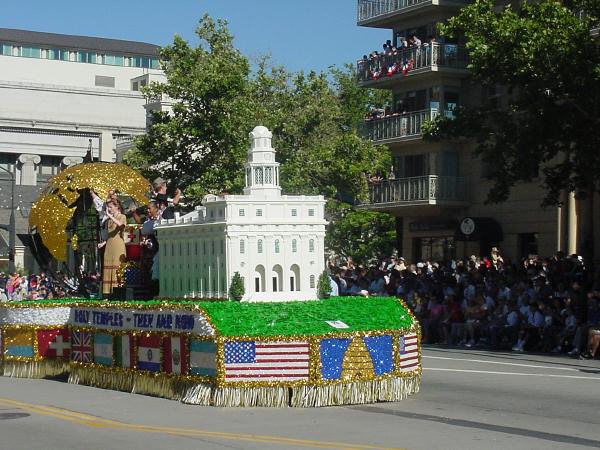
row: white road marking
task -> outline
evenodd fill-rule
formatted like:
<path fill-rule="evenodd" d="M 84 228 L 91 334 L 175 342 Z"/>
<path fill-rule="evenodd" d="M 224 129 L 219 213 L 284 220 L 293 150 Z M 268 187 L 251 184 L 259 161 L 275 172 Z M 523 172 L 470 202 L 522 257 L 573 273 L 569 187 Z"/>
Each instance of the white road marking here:
<path fill-rule="evenodd" d="M 438 368 L 424 367 L 423 370 L 430 371 L 441 371 L 450 372 L 471 373 L 486 374 L 501 375 L 529 376 L 542 377 L 559 378 L 576 379 L 582 379 L 589 380 L 600 381 L 600 377 L 593 377 L 566 375 L 543 374 L 539 373 L 524 373 L 512 372 L 490 371 L 460 369 Z"/>
<path fill-rule="evenodd" d="M 449 357 L 427 356 L 423 355 L 422 357 L 425 359 L 434 359 L 456 361 L 462 361 L 482 363 L 490 364 L 505 365 L 522 367 L 547 369 L 556 370 L 572 371 L 579 372 L 580 369 L 549 366 L 536 365 L 516 363 L 494 361 L 475 359 L 457 358 Z"/>

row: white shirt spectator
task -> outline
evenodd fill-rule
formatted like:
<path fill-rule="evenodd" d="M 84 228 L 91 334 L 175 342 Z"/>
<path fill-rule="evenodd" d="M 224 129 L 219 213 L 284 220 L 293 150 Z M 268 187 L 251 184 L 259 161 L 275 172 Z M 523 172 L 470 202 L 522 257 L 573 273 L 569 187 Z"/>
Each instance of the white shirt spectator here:
<path fill-rule="evenodd" d="M 329 278 L 331 290 L 330 293 L 331 296 L 339 296 L 339 288 L 336 282 L 330 277 Z"/>

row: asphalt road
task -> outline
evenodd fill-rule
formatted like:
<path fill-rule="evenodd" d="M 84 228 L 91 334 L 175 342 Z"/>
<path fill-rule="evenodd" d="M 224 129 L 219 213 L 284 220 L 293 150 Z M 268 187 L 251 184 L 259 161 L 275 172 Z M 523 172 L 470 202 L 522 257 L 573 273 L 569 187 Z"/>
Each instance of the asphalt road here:
<path fill-rule="evenodd" d="M 55 381 L 0 378 L 0 450 L 43 450 L 228 449 L 290 449 L 313 448 L 356 449 L 400 448 L 405 449 L 567 449 L 600 448 L 600 361 L 581 361 L 560 357 L 431 348 L 424 351 L 424 368 L 421 392 L 402 402 L 314 409 L 218 408 L 192 406 L 162 399 L 67 384 Z"/>

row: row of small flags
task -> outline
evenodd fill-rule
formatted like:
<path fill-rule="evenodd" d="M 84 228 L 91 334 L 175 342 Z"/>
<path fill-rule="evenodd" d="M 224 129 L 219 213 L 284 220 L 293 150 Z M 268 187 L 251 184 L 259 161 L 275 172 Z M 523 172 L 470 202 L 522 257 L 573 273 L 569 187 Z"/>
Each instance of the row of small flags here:
<path fill-rule="evenodd" d="M 177 374 L 188 374 L 207 376 L 216 376 L 216 346 L 214 342 L 195 339 L 190 339 L 188 351 L 187 336 L 170 336 L 121 334 L 115 335 L 101 332 L 71 331 L 67 328 L 49 330 L 36 330 L 35 335 L 27 330 L 11 330 L 5 334 L 4 355 L 8 357 L 45 358 L 65 358 L 75 362 L 125 368 L 135 368 L 152 372 L 163 372 Z M 34 338 L 37 338 L 37 356 L 34 352 Z"/>
<path fill-rule="evenodd" d="M 37 352 L 39 357 L 50 358 L 63 358 L 86 364 L 92 363 L 109 367 L 134 368 L 151 372 L 160 372 L 206 376 L 216 376 L 216 346 L 215 342 L 179 336 L 111 334 L 101 332 L 71 331 L 67 328 L 48 330 L 37 330 Z M 239 341 L 231 340 L 224 343 L 224 359 L 225 381 L 237 382 L 244 381 L 297 381 L 308 380 L 310 367 L 309 345 L 307 341 Z M 352 338 L 334 338 L 320 340 L 321 378 L 334 380 L 342 376 L 344 357 Z M 363 337 L 362 341 L 373 364 L 374 375 L 382 375 L 394 371 L 392 335 Z M 417 334 L 411 333 L 398 337 L 400 373 L 413 371 L 419 367 Z M 16 330 L 10 331 L 10 338 L 5 340 L 4 356 L 34 357 L 33 334 L 26 330 Z"/>

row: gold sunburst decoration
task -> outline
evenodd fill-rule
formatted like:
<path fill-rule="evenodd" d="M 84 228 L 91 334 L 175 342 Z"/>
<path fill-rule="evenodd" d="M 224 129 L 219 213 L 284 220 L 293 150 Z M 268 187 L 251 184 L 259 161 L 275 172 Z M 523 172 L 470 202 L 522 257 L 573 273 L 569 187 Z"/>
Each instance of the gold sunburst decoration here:
<path fill-rule="evenodd" d="M 109 190 L 113 189 L 123 195 L 128 195 L 139 203 L 146 203 L 150 189 L 150 183 L 137 172 L 124 164 L 99 162 L 75 165 L 63 171 L 49 180 L 48 185 L 44 192 L 33 204 L 29 219 L 30 228 L 35 228 L 40 235 L 44 244 L 55 258 L 60 261 L 65 261 L 67 253 L 67 241 L 66 228 L 75 211 L 75 203 L 81 194 L 81 190 L 88 188 L 92 189 L 102 198 L 106 198 Z"/>

